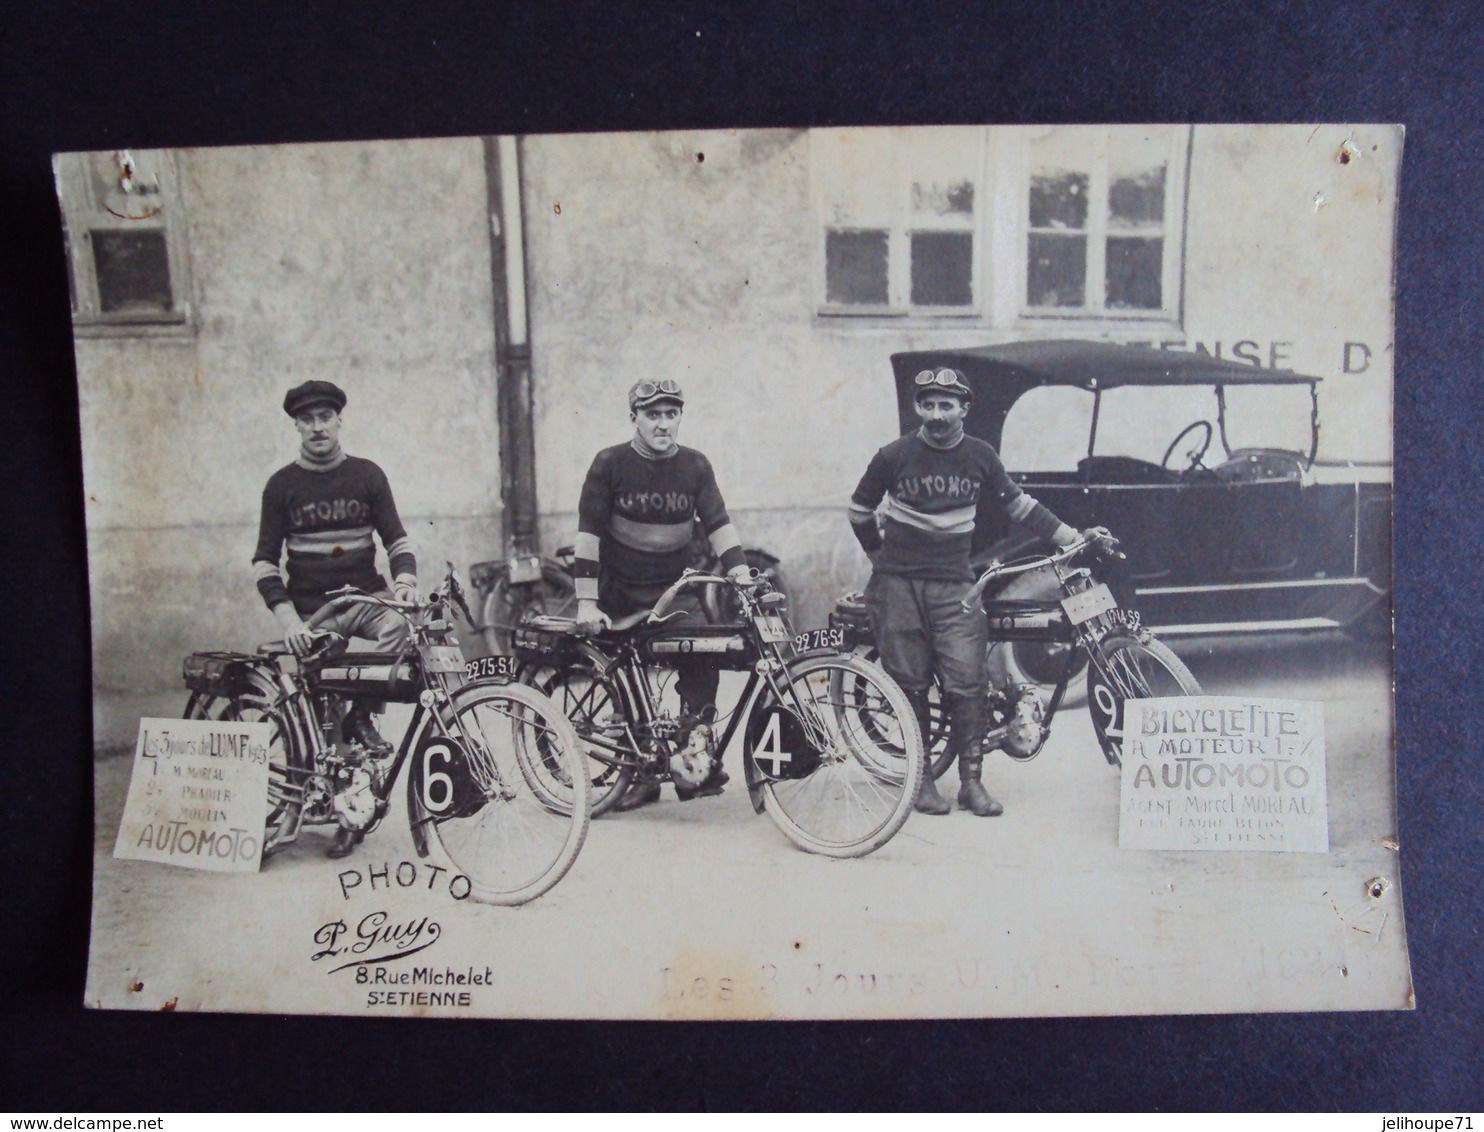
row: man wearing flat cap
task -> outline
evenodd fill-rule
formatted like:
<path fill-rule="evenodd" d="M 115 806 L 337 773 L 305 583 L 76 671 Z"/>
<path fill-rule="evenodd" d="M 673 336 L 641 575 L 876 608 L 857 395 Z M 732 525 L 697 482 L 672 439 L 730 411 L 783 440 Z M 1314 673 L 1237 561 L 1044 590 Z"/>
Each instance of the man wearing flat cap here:
<path fill-rule="evenodd" d="M 596 632 L 611 621 L 651 607 L 688 566 L 693 527 L 698 519 L 723 567 L 737 581 L 751 578 L 737 530 L 731 522 L 709 460 L 700 451 L 677 444 L 685 398 L 680 386 L 672 379 L 639 381 L 628 393 L 629 416 L 635 431 L 631 441 L 601 450 L 592 462 L 582 489 L 573 569 L 578 623 Z M 702 658 L 677 658 L 677 688 L 682 708 L 677 743 L 686 751 L 705 752 L 712 772 L 696 786 L 674 781 L 680 800 L 717 795 L 728 780 L 715 749 L 712 731 L 719 677 L 715 665 Z M 615 807 L 622 812 L 659 800 L 660 783 L 635 780 Z M 680 593 L 671 610 L 685 610 L 693 619 L 702 615 L 697 593 L 693 590 Z"/>
<path fill-rule="evenodd" d="M 936 674 L 951 724 L 949 742 L 960 768 L 959 807 L 979 816 L 998 816 L 1003 808 L 981 785 L 982 745 L 987 727 L 986 699 L 988 626 L 982 610 L 966 611 L 961 604 L 975 580 L 969 561 L 977 506 L 982 496 L 991 496 L 1009 518 L 1060 547 L 1080 536 L 1012 481 L 991 444 L 965 434 L 964 423 L 972 395 L 964 375 L 954 368 L 921 371 L 914 379 L 914 403 L 921 427 L 878 450 L 850 500 L 849 516 L 854 534 L 872 560 L 873 571 L 865 593 L 867 612 L 883 667 L 909 695 L 924 736 L 928 736 L 928 692 Z M 915 807 L 920 813 L 947 815 L 953 806 L 938 793 L 932 774 L 926 774 Z M 1081 535 L 1097 541 L 1108 533 L 1095 527 Z"/>
<path fill-rule="evenodd" d="M 282 405 L 300 435 L 300 451 L 294 461 L 272 474 L 263 492 L 259 536 L 252 564 L 258 590 L 282 628 L 285 644 L 298 656 L 309 652 L 314 640 L 304 621 L 326 604 L 328 592 L 350 584 L 365 592 L 407 600 L 417 598 L 416 562 L 384 471 L 372 461 L 346 454 L 340 446 L 341 413 L 348 401 L 344 392 L 332 382 L 311 380 L 290 389 Z M 400 652 L 409 642 L 408 622 L 394 611 L 356 604 L 331 616 L 321 628 L 371 642 L 376 653 Z M 346 738 L 360 743 L 372 757 L 384 757 L 391 749 L 372 724 L 373 705 L 357 700 L 342 722 Z M 373 535 L 380 537 L 394 579 L 391 588 L 377 570 Z M 357 837 L 342 827 L 329 855 L 346 856 L 353 848 Z"/>

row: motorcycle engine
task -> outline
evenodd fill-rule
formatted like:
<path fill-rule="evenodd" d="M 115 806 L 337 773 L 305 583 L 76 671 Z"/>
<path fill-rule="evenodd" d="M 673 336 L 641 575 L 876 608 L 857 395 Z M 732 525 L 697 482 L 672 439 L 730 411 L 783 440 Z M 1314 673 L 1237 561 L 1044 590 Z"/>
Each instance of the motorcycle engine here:
<path fill-rule="evenodd" d="M 685 783 L 690 786 L 699 786 L 710 774 L 715 762 L 711 747 L 711 729 L 705 725 L 699 725 L 692 728 L 686 744 L 669 757 L 669 769 L 673 781 Z"/>
<path fill-rule="evenodd" d="M 1024 760 L 1032 757 L 1039 752 L 1046 736 L 1044 702 L 1040 689 L 1033 684 L 1014 685 L 1006 693 L 1008 702 L 1003 708 L 1004 721 L 999 744 L 1010 757 Z"/>
<path fill-rule="evenodd" d="M 335 820 L 344 827 L 351 830 L 363 830 L 369 827 L 378 816 L 378 801 L 372 774 L 364 766 L 352 769 L 349 783 L 341 788 L 334 796 L 332 809 Z"/>

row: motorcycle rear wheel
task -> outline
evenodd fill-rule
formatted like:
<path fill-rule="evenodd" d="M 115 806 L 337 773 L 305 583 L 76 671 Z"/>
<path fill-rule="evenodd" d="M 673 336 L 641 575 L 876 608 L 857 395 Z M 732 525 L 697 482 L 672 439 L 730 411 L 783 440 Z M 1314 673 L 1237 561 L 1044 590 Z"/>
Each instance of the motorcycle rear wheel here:
<path fill-rule="evenodd" d="M 541 581 L 514 585 L 504 575 L 498 578 L 485 600 L 478 632 L 494 655 L 510 655 L 513 651 L 513 630 L 527 614 L 543 614 L 557 616 L 572 616 L 576 607 L 574 583 L 569 572 L 557 562 L 543 561 Z"/>
<path fill-rule="evenodd" d="M 522 681 L 548 696 L 571 722 L 582 744 L 592 796 L 592 817 L 602 816 L 616 804 L 632 781 L 634 768 L 615 761 L 615 753 L 591 740 L 606 727 L 611 729 L 616 721 L 622 718 L 621 701 L 612 681 L 602 677 L 602 656 L 584 649 L 560 668 L 552 667 L 535 668 L 522 674 Z M 626 743 L 627 739 L 611 739 L 615 743 Z"/>
<path fill-rule="evenodd" d="M 203 692 L 192 693 L 182 714 L 185 719 L 270 723 L 273 727 L 269 747 L 268 805 L 261 856 L 264 860 L 291 842 L 297 834 L 303 797 L 303 787 L 310 771 L 303 754 L 305 748 L 294 724 L 274 708 L 279 692 L 266 675 L 255 672 L 248 677 L 248 686 L 232 696 L 216 696 Z"/>

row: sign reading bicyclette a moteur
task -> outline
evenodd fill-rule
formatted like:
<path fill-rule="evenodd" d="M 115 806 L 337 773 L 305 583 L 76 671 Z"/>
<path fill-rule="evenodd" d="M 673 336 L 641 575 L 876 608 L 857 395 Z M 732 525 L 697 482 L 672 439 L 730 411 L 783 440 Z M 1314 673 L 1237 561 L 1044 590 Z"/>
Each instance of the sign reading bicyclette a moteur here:
<path fill-rule="evenodd" d="M 1328 838 L 1323 703 L 1267 698 L 1197 696 L 1126 701 L 1125 705 L 1119 843 L 1124 849 L 1328 852 Z"/>
<path fill-rule="evenodd" d="M 133 770 L 113 856 L 152 861 L 217 872 L 253 872 L 259 867 L 267 804 L 269 759 L 271 723 L 145 718 L 140 720 Z"/>

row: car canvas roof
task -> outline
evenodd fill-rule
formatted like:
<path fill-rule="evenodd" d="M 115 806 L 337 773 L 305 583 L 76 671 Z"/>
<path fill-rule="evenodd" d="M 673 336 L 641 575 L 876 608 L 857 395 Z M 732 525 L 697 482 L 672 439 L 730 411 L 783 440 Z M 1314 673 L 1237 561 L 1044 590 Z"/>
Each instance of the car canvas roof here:
<path fill-rule="evenodd" d="M 1092 392 L 1123 386 L 1315 385 L 1323 379 L 1286 370 L 1266 369 L 1197 352 L 1084 340 L 1040 340 L 970 348 L 905 352 L 892 355 L 902 430 L 909 431 L 917 426 L 914 377 L 920 370 L 948 366 L 964 372 L 974 396 L 966 423 L 967 431 L 999 448 L 1005 416 L 1025 391 L 1044 385 L 1074 386 Z"/>

